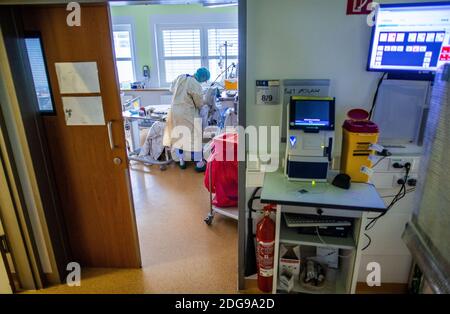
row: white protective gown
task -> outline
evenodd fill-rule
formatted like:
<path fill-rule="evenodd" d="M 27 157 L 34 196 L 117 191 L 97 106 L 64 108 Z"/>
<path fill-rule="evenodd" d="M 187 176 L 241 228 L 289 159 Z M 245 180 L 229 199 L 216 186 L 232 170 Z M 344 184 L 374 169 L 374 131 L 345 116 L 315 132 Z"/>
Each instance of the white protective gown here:
<path fill-rule="evenodd" d="M 199 112 L 203 104 L 202 87 L 194 77 L 189 75 L 184 74 L 177 77 L 172 84 L 170 90 L 173 93 L 172 106 L 169 114 L 165 132 L 170 138 L 170 145 L 172 148 L 181 149 L 192 152 L 197 152 L 202 151 L 202 121 Z M 179 139 L 177 133 L 172 131 L 179 126 L 184 126 L 188 131 L 189 129 L 190 136 Z"/>

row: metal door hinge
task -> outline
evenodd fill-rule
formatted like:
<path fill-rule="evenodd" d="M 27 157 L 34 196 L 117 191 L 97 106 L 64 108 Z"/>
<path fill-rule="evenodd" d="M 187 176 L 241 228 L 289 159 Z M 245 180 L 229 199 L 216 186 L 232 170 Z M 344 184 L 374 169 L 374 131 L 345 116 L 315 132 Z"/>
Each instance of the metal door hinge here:
<path fill-rule="evenodd" d="M 7 241 L 6 236 L 7 235 L 0 235 L 0 251 L 5 254 L 10 252 Z"/>

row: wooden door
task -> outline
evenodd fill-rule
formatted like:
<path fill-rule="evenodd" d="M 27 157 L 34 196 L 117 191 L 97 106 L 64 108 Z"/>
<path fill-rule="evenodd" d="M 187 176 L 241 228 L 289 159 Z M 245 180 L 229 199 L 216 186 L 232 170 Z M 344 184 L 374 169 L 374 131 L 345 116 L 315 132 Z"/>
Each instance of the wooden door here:
<path fill-rule="evenodd" d="M 67 26 L 66 19 L 69 13 L 64 6 L 49 5 L 37 6 L 23 6 L 21 11 L 25 32 L 40 33 L 56 114 L 43 116 L 46 135 L 56 178 L 57 189 L 60 197 L 74 261 L 90 267 L 140 267 L 140 256 L 136 224 L 131 192 L 119 89 L 113 50 L 113 43 L 108 4 L 81 4 L 81 26 Z M 61 93 L 55 66 L 59 62 L 97 62 L 100 93 L 71 94 Z M 62 96 L 74 96 L 78 97 L 101 96 L 105 121 L 105 125 L 97 125 L 67 126 L 63 108 Z M 110 122 L 110 132 L 108 132 L 108 122 Z"/>

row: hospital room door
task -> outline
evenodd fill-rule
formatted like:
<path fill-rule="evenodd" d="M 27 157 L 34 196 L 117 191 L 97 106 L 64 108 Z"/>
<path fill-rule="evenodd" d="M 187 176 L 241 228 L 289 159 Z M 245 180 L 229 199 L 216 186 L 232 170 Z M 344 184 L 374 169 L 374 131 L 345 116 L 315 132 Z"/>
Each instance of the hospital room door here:
<path fill-rule="evenodd" d="M 66 10 L 66 5 L 38 5 L 17 7 L 17 13 L 23 25 L 23 38 L 37 38 L 41 45 L 47 71 L 54 111 L 42 116 L 52 164 L 74 262 L 79 262 L 82 266 L 97 267 L 115 267 L 136 268 L 141 266 L 140 254 L 135 217 L 130 186 L 121 104 L 113 48 L 111 27 L 108 4 L 81 4 L 78 26 L 77 17 L 69 16 L 72 12 Z"/>

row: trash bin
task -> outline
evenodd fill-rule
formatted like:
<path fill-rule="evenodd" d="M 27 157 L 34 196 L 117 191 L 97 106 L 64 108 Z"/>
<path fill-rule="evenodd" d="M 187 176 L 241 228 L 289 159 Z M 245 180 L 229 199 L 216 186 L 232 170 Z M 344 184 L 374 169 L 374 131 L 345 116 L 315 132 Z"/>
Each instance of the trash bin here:
<path fill-rule="evenodd" d="M 371 168 L 372 164 L 369 156 L 374 154 L 374 151 L 370 149 L 370 146 L 377 143 L 379 134 L 379 128 L 374 122 L 367 120 L 360 120 L 352 119 L 350 112 L 349 115 L 350 119 L 346 120 L 343 125 L 343 139 L 341 157 L 341 172 L 350 176 L 353 182 L 368 182 L 369 176 L 366 171 L 363 170 L 366 168 Z"/>

